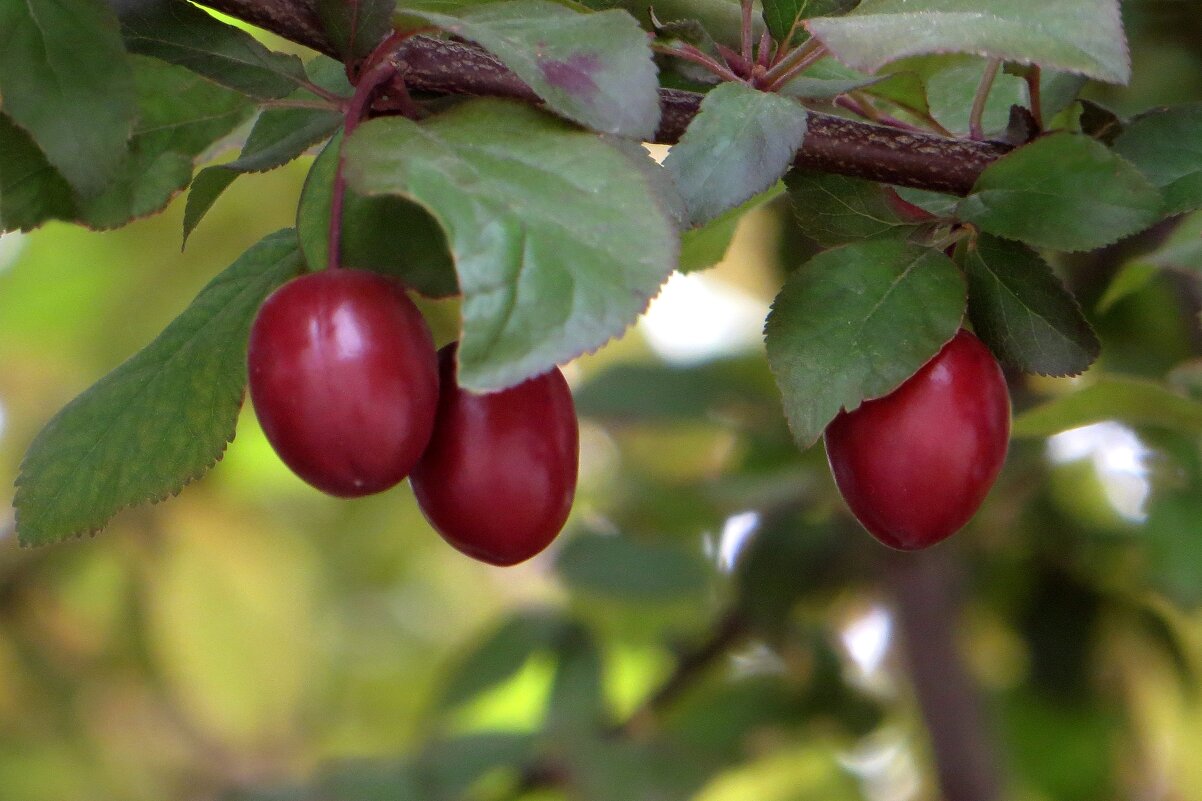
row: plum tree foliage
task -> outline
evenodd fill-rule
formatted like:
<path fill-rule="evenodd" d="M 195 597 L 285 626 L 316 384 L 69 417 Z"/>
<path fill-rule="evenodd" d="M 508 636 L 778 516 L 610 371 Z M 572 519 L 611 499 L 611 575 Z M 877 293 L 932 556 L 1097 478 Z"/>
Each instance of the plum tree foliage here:
<path fill-rule="evenodd" d="M 1202 113 L 1196 103 L 1150 109 L 1126 119 L 1097 102 L 1099 88 L 1133 79 L 1119 0 L 664 0 L 270 0 L 0 1 L 0 232 L 33 230 L 53 220 L 109 230 L 160 212 L 185 191 L 184 242 L 237 179 L 313 156 L 293 227 L 270 234 L 222 270 L 154 340 L 54 415 L 30 445 L 15 486 L 16 533 L 23 545 L 42 546 L 101 530 L 118 510 L 172 497 L 215 465 L 233 436 L 245 393 L 247 340 L 263 300 L 302 275 L 344 267 L 388 276 L 377 283 L 458 304 L 457 393 L 482 407 L 529 382 L 556 379 L 554 425 L 568 425 L 557 368 L 624 335 L 674 272 L 697 272 L 720 262 L 740 218 L 758 209 L 792 208 L 782 251 L 787 270 L 764 327 L 766 355 L 687 366 L 615 366 L 575 389 L 581 417 L 617 427 L 723 420 L 742 442 L 743 466 L 716 485 L 653 483 L 632 491 L 609 515 L 618 537 L 580 520 L 555 555 L 556 572 L 573 591 L 647 604 L 697 599 L 715 587 L 711 568 L 672 536 L 754 508 L 761 528 L 721 586 L 727 602 L 706 640 L 625 723 L 607 723 L 597 631 L 568 615 L 521 611 L 480 644 L 448 678 L 443 712 L 485 693 L 542 652 L 555 664 L 544 725 L 537 734 L 476 734 L 445 740 L 377 776 L 361 766 L 329 768 L 294 796 L 365 798 L 370 784 L 393 798 L 477 798 L 475 780 L 500 768 L 517 770 L 516 793 L 564 786 L 583 799 L 686 798 L 743 755 L 739 728 L 830 717 L 855 734 L 875 726 L 881 706 L 843 681 L 831 643 L 799 609 L 864 574 L 863 563 L 901 564 L 859 532 L 814 464 L 827 425 L 900 388 L 969 327 L 1004 368 L 1014 399 L 1012 462 L 998 483 L 1011 511 L 986 508 L 963 548 L 977 555 L 1046 545 L 1061 532 L 1085 549 L 1131 547 L 1139 567 L 1132 585 L 1190 605 L 1200 599 L 1197 441 L 1202 431 L 1196 364 L 1130 359 L 1130 340 L 1105 315 L 1164 277 L 1181 285 L 1189 325 L 1197 330 L 1198 209 L 1202 208 Z M 1098 544 L 1065 523 L 1044 533 L 1024 509 L 1041 508 L 1040 449 L 1049 435 L 1098 421 L 1119 421 L 1144 432 L 1175 460 L 1180 485 L 1151 500 L 1144 541 Z M 666 715 L 699 669 L 752 636 L 807 652 L 812 671 L 805 689 L 764 679 L 711 689 Z M 954 770 L 959 726 L 980 722 L 968 712 L 948 729 L 929 719 L 944 794 L 969 801 L 999 797 L 989 768 Z M 269 49 L 241 20 L 311 49 L 307 58 Z M 1026 780 L 1080 799 L 1108 784 L 1060 784 L 1035 770 Z M 1078 585 L 1088 614 L 1116 601 L 1113 587 Z M 892 589 L 904 599 L 909 581 L 928 581 L 912 566 L 896 567 Z M 433 415 L 432 355 L 424 354 L 423 405 Z M 781 489 L 800 468 L 821 488 Z M 1036 679 L 1047 655 L 1032 623 Z M 370 450 L 377 437 L 359 430 L 350 451 Z M 286 419 L 293 387 L 270 403 Z M 422 490 L 436 496 L 453 480 L 440 475 Z M 235 159 L 210 164 L 213 154 L 235 145 Z M 1159 625 L 1165 648 L 1177 654 L 1178 639 Z M 643 143 L 672 145 L 657 161 Z M 627 535 L 641 526 L 666 538 Z"/>

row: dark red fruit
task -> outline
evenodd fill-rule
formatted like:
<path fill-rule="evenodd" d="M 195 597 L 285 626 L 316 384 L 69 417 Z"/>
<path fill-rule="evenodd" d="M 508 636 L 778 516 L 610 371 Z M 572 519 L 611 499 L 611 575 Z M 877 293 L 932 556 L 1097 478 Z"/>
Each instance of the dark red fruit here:
<path fill-rule="evenodd" d="M 865 528 L 884 544 L 906 551 L 927 547 L 955 533 L 973 516 L 991 487 L 1005 459 L 1010 429 L 1010 402 L 1003 374 L 989 350 L 972 334 L 962 329 L 935 357 L 890 395 L 866 402 L 853 411 L 841 413 L 826 429 L 825 442 L 832 473 L 848 506 Z"/>
<path fill-rule="evenodd" d="M 427 450 L 412 473 L 411 483 L 422 512 L 448 543 L 469 556 L 494 565 L 507 566 L 527 560 L 547 547 L 561 530 L 569 514 L 576 485 L 578 461 L 578 426 L 570 390 L 558 368 L 507 390 L 479 395 L 458 387 L 455 374 L 455 344 L 443 348 L 439 354 L 441 389 L 434 434 Z"/>
<path fill-rule="evenodd" d="M 336 497 L 355 497 L 382 491 L 402 481 L 416 463 L 430 438 L 438 397 L 437 361 L 431 335 L 421 315 L 400 284 L 376 273 L 335 268 L 294 278 L 267 298 L 251 326 L 248 351 L 249 386 L 252 402 L 265 434 L 282 460 L 303 480 Z"/>

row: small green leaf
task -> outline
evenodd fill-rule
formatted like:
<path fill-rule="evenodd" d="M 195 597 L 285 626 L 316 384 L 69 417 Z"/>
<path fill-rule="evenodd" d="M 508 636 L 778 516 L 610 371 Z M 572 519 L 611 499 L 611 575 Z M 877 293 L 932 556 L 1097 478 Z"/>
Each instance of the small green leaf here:
<path fill-rule="evenodd" d="M 1162 270 L 1175 270 L 1189 274 L 1202 275 L 1202 211 L 1183 218 L 1170 236 L 1151 252 L 1139 255 L 1124 262 L 1111 281 L 1096 307 L 1099 312 L 1106 312 L 1116 303 L 1146 286 Z"/>
<path fill-rule="evenodd" d="M 1047 437 L 1065 430 L 1108 420 L 1116 420 L 1133 425 L 1161 427 L 1197 436 L 1202 434 L 1202 403 L 1175 394 L 1159 383 L 1130 377 L 1107 376 L 1090 385 L 1026 411 L 1014 418 L 1011 434 L 1016 437 Z"/>
<path fill-rule="evenodd" d="M 1075 299 L 1053 273 L 1051 268 L 1039 255 L 1022 244 L 981 234 L 974 246 L 960 246 L 958 254 L 967 276 L 969 291 L 968 311 L 975 330 L 1003 363 L 1022 371 L 1054 376 L 1076 375 L 1087 369 L 1100 353 L 1101 346 Z"/>
<path fill-rule="evenodd" d="M 421 125 L 396 117 L 365 122 L 344 146 L 348 183 L 359 194 L 404 196 L 421 204 L 437 219 L 447 235 L 463 297 L 463 329 L 459 349 L 459 380 L 468 390 L 485 391 L 509 387 L 601 345 L 635 322 L 677 263 L 679 241 L 674 220 L 664 209 L 649 175 L 655 165 L 633 163 L 631 153 L 536 110 L 517 103 L 484 99 L 468 102 Z"/>
<path fill-rule="evenodd" d="M 133 55 L 139 99 L 140 113 L 130 141 L 130 153 L 111 185 L 100 195 L 81 201 L 79 219 L 92 228 L 112 228 L 159 211 L 191 181 L 195 159 L 215 142 L 233 130 L 251 115 L 254 107 L 244 96 L 213 84 L 185 69 L 153 59 Z"/>
<path fill-rule="evenodd" d="M 788 174 L 785 181 L 797 223 L 802 232 L 823 247 L 831 247 L 856 241 L 886 236 L 901 237 L 917 228 L 917 223 L 907 219 L 890 203 L 883 187 L 871 181 L 800 169 L 795 169 Z"/>
<path fill-rule="evenodd" d="M 1072 72 L 1112 83 L 1126 83 L 1130 77 L 1130 63 L 1117 0 L 974 0 L 865 0 L 846 16 L 810 19 L 805 26 L 841 61 L 864 72 L 874 72 L 887 63 L 908 56 L 950 52 L 975 54 Z"/>
<path fill-rule="evenodd" d="M 396 0 L 316 0 L 315 9 L 328 39 L 344 59 L 355 59 L 367 56 L 378 43 L 392 31 L 391 17 L 396 8 Z"/>
<path fill-rule="evenodd" d="M 1135 165 L 1163 193 L 1165 202 L 1164 214 L 1175 214 L 1202 207 L 1202 126 L 1202 102 L 1154 110 L 1133 119 L 1116 139 L 1114 145 L 1115 151 Z"/>
<path fill-rule="evenodd" d="M 295 56 L 270 51 L 246 32 L 223 22 L 190 3 L 179 0 L 151 0 L 132 4 L 130 12 L 122 16 L 121 23 L 126 46 L 130 52 L 157 58 L 185 67 L 219 84 L 257 99 L 272 99 L 284 97 L 306 81 L 303 63 Z"/>
<path fill-rule="evenodd" d="M 239 175 L 250 172 L 263 172 L 280 167 L 303 155 L 314 145 L 326 139 L 343 125 L 343 114 L 332 108 L 291 108 L 267 109 L 259 115 L 237 159 L 203 169 L 192 182 L 184 215 L 183 237 L 186 245 L 188 237 L 219 197 Z M 316 84 L 340 96 L 352 90 L 344 75 L 342 65 L 324 57 L 319 57 L 308 63 L 307 68 Z M 308 89 L 300 89 L 290 94 L 290 99 L 311 102 L 318 99 Z"/>
<path fill-rule="evenodd" d="M 502 731 L 484 731 L 448 738 L 439 737 L 429 741 L 414 760 L 413 771 L 424 793 L 422 797 L 427 801 L 471 798 L 476 796 L 469 792 L 475 783 L 498 769 L 507 768 L 517 771 L 532 758 L 535 738 L 530 734 Z M 395 795 L 388 794 L 387 801 L 398 801 Z M 360 795 L 353 795 L 354 801 L 364 801 Z"/>
<path fill-rule="evenodd" d="M 681 236 L 681 250 L 678 268 L 683 274 L 708 268 L 722 261 L 732 242 L 739 224 L 746 214 L 770 202 L 784 193 L 784 184 L 778 181 L 770 188 L 738 206 L 727 211 L 702 226 L 684 231 Z"/>
<path fill-rule="evenodd" d="M 642 140 L 651 140 L 658 125 L 660 114 L 657 76 L 648 37 L 628 12 L 617 10 L 582 14 L 547 0 L 514 0 L 507 2 L 491 2 L 456 10 L 457 17 L 405 5 L 404 16 L 415 17 L 485 47 L 529 85 L 555 112 L 596 131 Z"/>
<path fill-rule="evenodd" d="M 1078 135 L 1063 133 L 1043 137 L 1000 158 L 984 170 L 970 194 L 957 207 L 958 217 L 1000 237 L 1019 240 L 1035 246 L 1067 251 L 1095 250 L 1149 226 L 1161 216 L 1160 193 L 1134 167 L 1093 139 Z"/>
<path fill-rule="evenodd" d="M 123 49 L 114 12 L 103 0 L 11 0 L 0 4 L 0 94 L 5 115 L 30 135 L 51 165 L 85 198 L 104 190 L 120 167 L 137 110 L 133 74 Z"/>
<path fill-rule="evenodd" d="M 390 274 L 427 297 L 445 297 L 459 293 L 455 271 L 444 232 L 426 210 L 414 202 L 395 196 L 364 197 L 348 189 L 344 197 L 341 238 L 341 259 L 344 266 Z M 341 135 L 336 135 L 313 163 L 302 192 L 297 214 L 297 233 L 306 261 L 311 270 L 324 269 L 327 264 L 332 193 Z"/>
<path fill-rule="evenodd" d="M 685 201 L 690 223 L 697 225 L 707 222 L 770 188 L 785 172 L 793 160 L 805 134 L 807 112 L 798 102 L 774 94 L 761 92 L 734 81 L 717 86 L 704 97 L 700 111 L 663 163 L 672 175 Z"/>
<path fill-rule="evenodd" d="M 5 114 L 0 114 L 0 232 L 15 230 L 30 230 L 51 219 L 72 219 L 75 214 L 75 204 L 70 185 L 49 163 L 45 156 L 26 132 L 17 126 Z"/>
<path fill-rule="evenodd" d="M 698 550 L 684 548 L 672 543 L 640 541 L 628 537 L 593 534 L 582 534 L 568 540 L 560 551 L 555 568 L 566 585 L 575 591 L 604 597 L 612 601 L 634 603 L 669 602 L 698 596 L 706 589 L 711 572 Z"/>
<path fill-rule="evenodd" d="M 503 682 L 516 674 L 534 653 L 550 648 L 561 636 L 567 623 L 544 611 L 528 610 L 514 614 L 475 644 L 449 672 L 438 702 L 439 709 L 448 709 L 461 705 Z"/>
<path fill-rule="evenodd" d="M 287 228 L 260 241 L 202 290 L 193 303 L 149 345 L 95 384 L 60 411 L 34 440 L 22 463 L 15 500 L 18 536 L 24 545 L 40 545 L 99 530 L 114 513 L 128 506 L 165 499 L 205 473 L 218 460 L 232 436 L 245 385 L 245 347 L 251 320 L 266 295 L 299 271 L 301 263 L 294 232 Z"/>
<path fill-rule="evenodd" d="M 856 0 L 762 0 L 762 17 L 775 42 L 794 45 L 804 32 L 799 25 L 800 21 L 810 17 L 837 15 L 846 12 L 855 5 Z"/>
<path fill-rule="evenodd" d="M 796 441 L 804 448 L 812 444 L 841 409 L 852 410 L 865 400 L 887 395 L 928 361 L 959 329 L 966 299 L 963 279 L 951 260 L 943 253 L 896 241 L 886 240 L 848 245 L 821 253 L 791 274 L 774 303 L 765 328 L 768 359 L 780 389 L 787 418 Z"/>

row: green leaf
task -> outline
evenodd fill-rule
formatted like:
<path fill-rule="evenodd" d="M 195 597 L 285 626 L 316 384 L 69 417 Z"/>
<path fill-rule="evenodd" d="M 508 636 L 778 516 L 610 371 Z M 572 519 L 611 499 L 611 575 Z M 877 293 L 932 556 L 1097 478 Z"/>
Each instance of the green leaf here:
<path fill-rule="evenodd" d="M 735 82 L 726 82 L 705 95 L 698 114 L 664 161 L 664 166 L 672 175 L 685 201 L 690 224 L 697 225 L 707 222 L 770 188 L 787 171 L 805 135 L 807 112 L 798 102 L 774 94 L 761 92 Z"/>
<path fill-rule="evenodd" d="M 1022 244 L 981 234 L 974 245 L 960 246 L 957 255 L 964 266 L 969 288 L 968 310 L 975 330 L 1002 362 L 1021 371 L 1053 376 L 1075 375 L 1085 371 L 1101 352 L 1100 342 L 1082 313 L 1079 305 L 1040 256 Z"/>
<path fill-rule="evenodd" d="M 392 15 L 396 8 L 396 0 L 316 0 L 315 9 L 327 38 L 343 59 L 361 58 L 368 55 L 378 43 L 392 31 Z"/>
<path fill-rule="evenodd" d="M 942 253 L 897 241 L 886 240 L 848 245 L 819 254 L 790 275 L 774 303 L 765 327 L 768 360 L 779 386 L 792 433 L 802 448 L 812 444 L 841 409 L 853 410 L 864 400 L 885 396 L 912 375 L 959 330 L 965 304 L 964 280 L 950 259 Z"/>
<path fill-rule="evenodd" d="M 632 603 L 668 602 L 697 597 L 707 586 L 711 572 L 699 551 L 667 542 L 640 541 L 628 537 L 594 534 L 582 534 L 568 540 L 560 551 L 555 567 L 565 584 L 574 591 L 601 596 L 613 601 Z"/>
<path fill-rule="evenodd" d="M 348 189 L 344 197 L 341 236 L 343 265 L 393 275 L 422 294 L 433 297 L 445 297 L 459 293 L 455 271 L 444 232 L 426 210 L 414 202 L 395 196 L 365 197 Z M 327 264 L 332 193 L 341 135 L 336 135 L 314 162 L 305 183 L 298 208 L 297 229 L 302 251 L 311 270 L 324 269 Z"/>
<path fill-rule="evenodd" d="M 508 387 L 598 347 L 633 324 L 675 266 L 679 245 L 675 222 L 660 204 L 649 170 L 655 169 L 648 158 L 639 166 L 629 152 L 525 105 L 497 100 L 475 100 L 419 125 L 403 118 L 376 119 L 361 126 L 344 146 L 349 185 L 360 194 L 406 196 L 427 208 L 447 233 L 463 297 L 463 328 L 459 352 L 459 383 L 475 392 Z"/>
<path fill-rule="evenodd" d="M 801 20 L 811 17 L 834 15 L 845 12 L 855 5 L 856 0 L 762 0 L 762 15 L 765 23 L 774 40 L 781 44 L 794 44 L 804 31 L 798 25 Z"/>
<path fill-rule="evenodd" d="M 998 159 L 981 174 L 970 195 L 957 206 L 958 217 L 993 234 L 1037 246 L 1067 251 L 1095 250 L 1149 226 L 1161 216 L 1161 195 L 1135 168 L 1095 140 L 1079 135 L 1061 133 L 1043 137 Z"/>
<path fill-rule="evenodd" d="M 968 134 L 970 113 L 975 96 L 987 66 L 985 61 L 976 59 L 970 62 L 954 64 L 929 76 L 926 83 L 926 91 L 931 115 L 945 128 L 954 133 Z M 1026 82 L 1018 77 L 1000 72 L 995 77 L 982 115 L 982 129 L 989 136 L 1006 131 L 1012 105 L 1026 106 L 1028 102 Z"/>
<path fill-rule="evenodd" d="M 1016 437 L 1047 437 L 1065 430 L 1108 420 L 1116 420 L 1133 425 L 1160 427 L 1193 435 L 1202 435 L 1202 403 L 1175 394 L 1159 383 L 1130 377 L 1108 376 L 1072 393 L 1058 397 L 1018 415 L 1013 421 L 1012 435 Z"/>
<path fill-rule="evenodd" d="M 30 230 L 50 219 L 73 219 L 75 212 L 75 205 L 70 185 L 49 163 L 45 156 L 26 132 L 18 127 L 5 114 L 0 114 L 0 232 L 15 230 Z"/>
<path fill-rule="evenodd" d="M 576 411 L 580 416 L 600 419 L 612 424 L 653 422 L 659 424 L 681 423 L 698 420 L 729 419 L 733 410 L 768 402 L 777 404 L 777 393 L 774 383 L 761 358 L 716 360 L 688 366 L 675 366 L 663 364 L 622 364 L 611 367 L 593 377 L 573 392 Z"/>
<path fill-rule="evenodd" d="M 890 203 L 883 186 L 871 181 L 800 169 L 794 169 L 786 177 L 785 182 L 798 226 L 803 233 L 825 248 L 856 241 L 886 236 L 901 237 L 917 228 L 917 223 L 902 216 L 898 209 Z"/>
<path fill-rule="evenodd" d="M 1126 260 L 1112 279 L 1101 299 L 1097 302 L 1097 311 L 1102 312 L 1109 310 L 1114 304 L 1145 287 L 1151 280 L 1163 270 L 1174 270 L 1196 275 L 1202 275 L 1202 212 L 1187 216 L 1177 225 L 1172 234 L 1154 250 Z"/>
<path fill-rule="evenodd" d="M 449 672 L 438 701 L 439 708 L 445 710 L 461 705 L 505 681 L 517 673 L 534 653 L 550 648 L 561 636 L 566 626 L 565 622 L 547 612 L 536 610 L 526 610 L 513 615 L 478 642 Z"/>
<path fill-rule="evenodd" d="M 704 225 L 684 231 L 681 236 L 681 250 L 678 268 L 683 274 L 708 268 L 722 261 L 734 237 L 739 224 L 746 214 L 784 194 L 784 184 L 778 181 L 770 188 L 738 206 L 723 213 Z"/>
<path fill-rule="evenodd" d="M 1114 145 L 1115 151 L 1134 164 L 1163 194 L 1165 203 L 1164 214 L 1175 214 L 1202 207 L 1202 142 L 1199 135 L 1202 130 L 1202 103 L 1193 103 L 1155 110 L 1134 118 L 1116 139 Z"/>
<path fill-rule="evenodd" d="M 1130 77 L 1130 63 L 1117 0 L 882 0 L 866 0 L 846 16 L 811 19 L 805 25 L 840 61 L 862 71 L 874 72 L 886 63 L 908 56 L 948 52 L 969 53 L 1077 73 L 1111 83 L 1126 83 Z"/>
<path fill-rule="evenodd" d="M 1202 604 L 1202 503 L 1202 499 L 1197 492 L 1184 492 L 1178 491 L 1156 498 L 1150 507 L 1144 531 L 1143 546 L 1152 583 L 1180 605 L 1189 608 L 1195 608 Z"/>
<path fill-rule="evenodd" d="M 478 44 L 494 54 L 538 94 L 553 111 L 594 130 L 640 140 L 651 140 L 659 123 L 660 111 L 656 70 L 646 33 L 629 14 L 617 10 L 581 14 L 546 0 L 514 0 L 510 2 L 492 2 L 459 10 L 458 17 L 405 6 L 404 12 Z"/>
<path fill-rule="evenodd" d="M 136 100 L 133 76 L 121 42 L 115 15 L 103 0 L 9 0 L 0 4 L 0 94 L 5 115 L 30 135 L 49 162 L 81 196 L 92 196 L 103 190 L 119 170 L 136 112 Z"/>
<path fill-rule="evenodd" d="M 244 96 L 213 84 L 185 69 L 152 59 L 134 56 L 140 113 L 130 141 L 130 152 L 112 184 L 101 194 L 81 202 L 79 220 L 94 228 L 112 228 L 159 211 L 191 181 L 195 159 L 216 141 L 232 131 L 252 113 L 254 107 Z"/>
<path fill-rule="evenodd" d="M 908 187 L 894 186 L 893 190 L 901 199 L 926 211 L 936 217 L 945 219 L 954 218 L 960 198 L 955 196 L 932 191 L 916 189 Z"/>
<path fill-rule="evenodd" d="M 303 63 L 295 56 L 270 51 L 246 32 L 220 21 L 194 5 L 180 0 L 152 0 L 148 2 L 131 4 L 132 10 L 120 18 L 126 46 L 130 52 L 155 57 L 187 68 L 219 84 L 257 99 L 272 99 L 284 97 L 306 82 Z"/>
<path fill-rule="evenodd" d="M 34 440 L 21 465 L 15 500 L 18 536 L 24 545 L 40 545 L 99 530 L 115 512 L 132 505 L 165 499 L 205 473 L 217 461 L 232 437 L 245 386 L 245 347 L 251 320 L 266 295 L 298 272 L 301 263 L 293 230 L 285 229 L 260 241 L 202 290 L 192 304 L 149 345 L 99 381 L 60 411 Z"/>
<path fill-rule="evenodd" d="M 265 110 L 259 115 L 237 159 L 203 169 L 192 183 L 185 211 L 183 233 L 185 243 L 192 232 L 219 197 L 239 175 L 250 172 L 263 172 L 280 167 L 303 155 L 314 145 L 328 138 L 343 125 L 343 115 L 334 108 L 282 108 Z M 332 92 L 342 95 L 352 90 L 343 73 L 342 65 L 324 57 L 318 57 L 307 65 L 314 82 Z M 308 89 L 300 89 L 291 94 L 289 99 L 312 102 L 318 99 Z"/>

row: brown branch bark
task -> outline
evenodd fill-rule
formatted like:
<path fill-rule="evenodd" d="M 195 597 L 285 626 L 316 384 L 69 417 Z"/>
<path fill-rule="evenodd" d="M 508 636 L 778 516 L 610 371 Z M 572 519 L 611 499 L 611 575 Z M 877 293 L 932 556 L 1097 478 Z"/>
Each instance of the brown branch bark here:
<path fill-rule="evenodd" d="M 1008 150 L 1005 145 L 944 138 L 855 121 L 811 111 L 805 137 L 796 161 L 797 166 L 824 172 L 961 195 L 967 194 L 983 169 Z M 428 92 L 516 98 L 528 102 L 539 102 L 536 93 L 493 56 L 469 44 L 417 36 L 405 42 L 395 60 L 409 89 Z M 329 55 L 335 55 L 321 28 L 311 0 L 204 0 L 206 5 Z M 664 89 L 659 92 L 663 114 L 655 142 L 669 145 L 678 141 L 690 121 L 697 113 L 703 96 L 692 92 Z"/>

